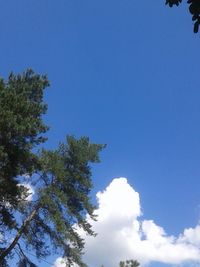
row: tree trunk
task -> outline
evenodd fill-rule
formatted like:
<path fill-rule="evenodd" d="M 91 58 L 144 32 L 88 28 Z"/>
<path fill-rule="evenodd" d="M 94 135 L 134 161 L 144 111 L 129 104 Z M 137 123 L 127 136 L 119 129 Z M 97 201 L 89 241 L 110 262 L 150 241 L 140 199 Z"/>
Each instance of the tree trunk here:
<path fill-rule="evenodd" d="M 35 216 L 37 213 L 39 209 L 39 207 L 38 205 L 24 221 L 22 225 L 18 231 L 14 239 L 10 245 L 6 248 L 4 249 L 0 255 L 0 267 L 1 265 L 1 264 L 5 258 L 12 250 L 16 245 L 24 232 L 24 231 L 27 227 L 28 225 Z"/>

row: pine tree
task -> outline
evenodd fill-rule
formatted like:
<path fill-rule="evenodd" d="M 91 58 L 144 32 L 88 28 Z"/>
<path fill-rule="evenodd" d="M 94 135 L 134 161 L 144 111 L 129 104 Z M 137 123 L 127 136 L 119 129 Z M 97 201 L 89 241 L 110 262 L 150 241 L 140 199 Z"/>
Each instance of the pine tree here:
<path fill-rule="evenodd" d="M 136 260 L 127 260 L 125 261 L 120 261 L 119 266 L 120 267 L 137 267 L 141 264 Z"/>
<path fill-rule="evenodd" d="M 2 80 L 0 90 L 1 97 L 0 102 L 0 124 L 3 128 L 0 127 L 0 146 L 1 152 L 0 165 L 0 186 L 1 194 L 0 198 L 1 234 L 4 238 L 4 242 L 0 242 L 0 266 L 6 266 L 8 257 L 16 252 L 20 258 L 18 266 L 35 266 L 27 257 L 24 248 L 33 250 L 38 258 L 46 257 L 53 251 L 57 251 L 62 252 L 63 256 L 67 258 L 67 266 L 76 263 L 80 266 L 85 266 L 81 258 L 82 250 L 84 246 L 84 242 L 77 232 L 77 228 L 81 228 L 90 235 L 95 235 L 86 219 L 86 215 L 94 219 L 93 211 L 94 207 L 91 203 L 89 195 L 92 185 L 91 163 L 95 163 L 99 162 L 99 152 L 103 149 L 104 145 L 90 143 L 89 138 L 85 137 L 77 139 L 73 136 L 67 136 L 65 143 L 61 143 L 57 149 L 51 151 L 43 149 L 38 153 L 33 152 L 33 148 L 46 140 L 42 134 L 46 132 L 47 128 L 42 121 L 42 115 L 46 110 L 46 106 L 43 102 L 43 90 L 48 84 L 46 77 L 44 76 L 35 75 L 32 71 L 28 71 L 21 75 L 10 75 L 8 82 L 6 83 Z M 34 187 L 35 193 L 31 201 L 27 201 L 28 191 L 24 185 L 20 186 L 21 181 L 20 176 L 28 174 L 30 177 L 30 181 Z M 12 243 L 6 242 L 6 238 L 7 228 L 12 235 Z M 21 245 L 22 239 L 25 246 Z"/>
<path fill-rule="evenodd" d="M 39 163 L 38 156 L 32 152 L 33 148 L 45 141 L 43 134 L 47 131 L 48 127 L 42 122 L 42 115 L 45 114 L 47 107 L 43 102 L 43 94 L 44 90 L 49 84 L 46 76 L 35 75 L 32 70 L 28 70 L 21 75 L 15 75 L 11 73 L 7 82 L 0 78 L 0 186 L 0 225 L 1 227 L 5 226 L 11 228 L 15 227 L 16 223 L 12 214 L 13 210 L 16 210 L 23 194 L 27 189 L 20 185 L 19 176 L 25 174 L 31 175 L 35 170 L 39 168 Z"/>

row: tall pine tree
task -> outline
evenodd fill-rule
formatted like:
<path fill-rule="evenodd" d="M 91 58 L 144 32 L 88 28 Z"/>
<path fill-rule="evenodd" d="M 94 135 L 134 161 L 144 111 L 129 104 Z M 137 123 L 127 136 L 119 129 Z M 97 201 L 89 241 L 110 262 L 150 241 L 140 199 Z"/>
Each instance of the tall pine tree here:
<path fill-rule="evenodd" d="M 42 116 L 46 111 L 46 106 L 43 102 L 43 90 L 49 84 L 46 77 L 34 74 L 30 69 L 26 72 L 16 76 L 11 74 L 7 82 L 1 80 L 0 99 L 0 187 L 0 209 L 1 223 L 0 228 L 1 232 L 0 253 L 0 266 L 6 266 L 8 257 L 16 252 L 19 257 L 19 266 L 35 266 L 28 258 L 24 249 L 25 246 L 35 252 L 38 258 L 45 257 L 54 251 L 62 252 L 63 256 L 67 258 L 67 266 L 75 262 L 81 266 L 85 266 L 81 258 L 82 250 L 84 246 L 84 242 L 77 232 L 77 227 L 82 229 L 90 235 L 94 235 L 90 225 L 86 219 L 86 215 L 94 219 L 93 211 L 94 207 L 91 203 L 89 195 L 92 185 L 91 163 L 99 162 L 99 153 L 105 145 L 93 144 L 90 143 L 89 138 L 85 137 L 78 139 L 72 136 L 68 136 L 65 143 L 61 143 L 58 148 L 52 151 L 42 149 L 39 153 L 33 152 L 33 148 L 45 141 L 45 137 L 43 135 L 48 129 L 42 120 Z M 24 175 L 29 175 L 30 181 L 34 187 L 35 193 L 31 200 L 26 199 L 29 193 L 26 186 L 21 184 L 21 177 Z M 7 230 L 9 230 L 9 236 L 12 236 L 12 241 L 7 240 Z"/>

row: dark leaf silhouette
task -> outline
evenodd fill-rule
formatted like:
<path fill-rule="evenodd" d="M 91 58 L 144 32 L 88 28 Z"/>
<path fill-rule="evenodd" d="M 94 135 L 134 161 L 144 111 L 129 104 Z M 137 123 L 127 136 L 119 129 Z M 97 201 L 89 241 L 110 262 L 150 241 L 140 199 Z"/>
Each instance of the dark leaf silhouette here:
<path fill-rule="evenodd" d="M 193 28 L 194 33 L 197 33 L 199 29 L 200 19 L 200 0 L 188 0 L 187 2 L 189 5 L 189 11 L 192 16 L 192 19 L 195 23 L 194 24 L 194 30 Z M 178 6 L 181 2 L 182 4 L 182 0 L 166 0 L 166 5 L 170 5 L 168 6 L 173 7 L 174 5 Z"/>

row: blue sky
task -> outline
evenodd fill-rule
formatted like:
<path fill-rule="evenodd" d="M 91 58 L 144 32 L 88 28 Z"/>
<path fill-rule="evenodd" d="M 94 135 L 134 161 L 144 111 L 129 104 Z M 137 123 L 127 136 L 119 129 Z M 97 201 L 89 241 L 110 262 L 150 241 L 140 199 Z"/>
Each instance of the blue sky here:
<path fill-rule="evenodd" d="M 200 113 L 199 46 L 200 42 L 199 34 L 194 35 L 192 22 L 184 4 L 178 8 L 171 9 L 163 5 L 165 1 L 105 0 L 69 0 L 51 1 L 47 0 L 33 1 L 20 0 L 16 1 L 7 0 L 1 3 L 0 30 L 0 75 L 6 78 L 10 71 L 21 72 L 29 67 L 40 73 L 47 73 L 52 86 L 47 90 L 45 98 L 49 108 L 45 120 L 51 128 L 48 134 L 49 138 L 46 147 L 53 148 L 69 134 L 89 136 L 93 142 L 106 143 L 107 147 L 101 155 L 102 163 L 94 167 L 94 184 L 93 197 L 99 190 L 103 191 L 115 177 L 127 177 L 129 183 L 140 194 L 143 217 L 155 220 L 157 224 L 162 226 L 168 234 L 178 236 L 185 228 L 197 226 L 200 215 L 200 197 L 199 193 L 200 181 Z M 152 263 L 152 267 L 163 265 Z"/>

